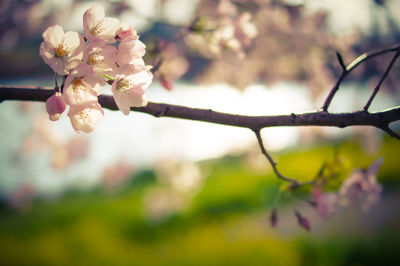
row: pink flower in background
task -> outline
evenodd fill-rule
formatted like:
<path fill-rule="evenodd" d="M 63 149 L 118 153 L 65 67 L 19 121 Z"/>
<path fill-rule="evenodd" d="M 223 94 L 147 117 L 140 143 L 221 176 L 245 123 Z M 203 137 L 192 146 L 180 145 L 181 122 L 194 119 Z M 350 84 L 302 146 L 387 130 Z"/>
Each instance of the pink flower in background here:
<path fill-rule="evenodd" d="M 132 38 L 125 38 L 120 44 L 118 48 L 117 61 L 118 65 L 120 66 L 128 64 L 140 65 L 144 66 L 144 62 L 142 58 L 145 54 L 146 52 L 146 46 L 139 40 Z"/>
<path fill-rule="evenodd" d="M 104 41 L 98 39 L 90 43 L 86 48 L 84 52 L 83 58 L 83 62 L 87 63 L 88 65 L 92 65 L 95 73 L 100 75 L 103 74 L 112 74 L 116 68 L 116 64 L 117 48 L 110 45 L 106 45 Z"/>
<path fill-rule="evenodd" d="M 148 67 L 136 67 L 132 65 L 125 65 L 118 69 L 116 77 L 112 85 L 112 90 L 116 104 L 123 114 L 128 115 L 130 111 L 130 107 L 138 107 L 145 106 L 147 103 L 145 96 L 145 89 L 151 84 L 153 76 Z"/>
<path fill-rule="evenodd" d="M 138 36 L 136 31 L 133 27 L 128 25 L 124 23 L 121 23 L 120 25 L 120 29 L 118 30 L 116 39 L 119 41 L 123 41 L 125 39 L 130 38 L 135 39 L 137 40 L 139 36 Z"/>
<path fill-rule="evenodd" d="M 258 31 L 255 25 L 251 22 L 252 18 L 251 14 L 247 12 L 241 14 L 239 18 L 235 21 L 235 35 L 238 40 L 243 44 L 246 46 L 250 45 L 252 40 L 253 39 L 258 35 Z"/>
<path fill-rule="evenodd" d="M 63 94 L 64 98 L 66 104 L 71 105 L 90 103 L 97 102 L 98 100 L 97 96 L 101 93 L 101 84 L 105 84 L 104 80 L 99 78 L 94 72 L 92 66 L 85 64 L 81 64 L 71 72 L 68 76 L 66 80 Z"/>
<path fill-rule="evenodd" d="M 62 113 L 65 111 L 66 107 L 63 97 L 61 93 L 58 92 L 56 93 L 47 99 L 46 104 L 46 108 L 49 115 L 49 119 L 52 121 L 56 121 L 60 118 Z"/>
<path fill-rule="evenodd" d="M 106 43 L 111 44 L 115 42 L 115 38 L 121 26 L 119 21 L 117 18 L 105 17 L 104 7 L 98 4 L 95 4 L 85 12 L 83 16 L 84 33 L 86 38 L 90 41 L 94 41 L 96 39 L 103 39 Z"/>
<path fill-rule="evenodd" d="M 83 56 L 84 42 L 83 37 L 78 32 L 74 32 L 70 31 L 65 34 L 63 28 L 59 25 L 55 25 L 46 29 L 46 30 L 43 34 L 44 43 L 43 41 L 40 47 L 40 55 L 47 64 L 57 73 L 61 75 L 65 75 L 69 73 L 70 70 L 74 68 L 80 64 Z"/>
<path fill-rule="evenodd" d="M 79 105 L 72 105 L 69 111 L 68 115 L 70 119 L 72 126 L 77 133 L 83 132 L 88 133 L 94 130 L 94 125 L 102 119 L 104 115 L 104 111 L 98 103 L 91 103 L 93 104 Z"/>
<path fill-rule="evenodd" d="M 323 191 L 321 187 L 317 186 L 313 188 L 312 193 L 313 200 L 315 201 L 317 211 L 320 216 L 325 219 L 329 218 L 329 215 L 333 214 L 337 212 L 337 206 L 339 199 L 337 194 L 333 193 L 323 193 Z"/>
<path fill-rule="evenodd" d="M 376 175 L 379 168 L 383 161 L 383 158 L 379 158 L 371 164 L 371 166 L 366 170 L 357 169 L 353 171 L 349 178 L 344 181 L 339 191 L 340 201 L 342 205 L 348 205 L 356 203 L 360 203 L 364 211 L 368 211 L 371 207 L 379 202 L 382 190 L 382 186 L 377 182 Z"/>

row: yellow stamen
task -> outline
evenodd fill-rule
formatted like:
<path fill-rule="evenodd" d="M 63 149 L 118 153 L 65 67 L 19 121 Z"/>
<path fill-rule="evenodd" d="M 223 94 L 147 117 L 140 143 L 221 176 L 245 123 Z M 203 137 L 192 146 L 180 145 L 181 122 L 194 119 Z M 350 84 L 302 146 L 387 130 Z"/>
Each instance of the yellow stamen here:
<path fill-rule="evenodd" d="M 72 88 L 74 92 L 74 93 L 78 93 L 80 89 L 85 91 L 86 89 L 86 85 L 83 78 L 75 78 L 72 83 Z"/>
<path fill-rule="evenodd" d="M 68 52 L 64 49 L 63 44 L 59 44 L 57 48 L 54 48 L 54 50 L 55 56 L 59 58 L 63 58 L 67 53 Z"/>
<path fill-rule="evenodd" d="M 92 34 L 93 35 L 97 35 L 101 32 L 104 31 L 105 28 L 103 24 L 103 20 L 101 20 L 97 25 L 90 30 L 90 31 Z"/>
<path fill-rule="evenodd" d="M 119 94 L 123 94 L 128 93 L 130 92 L 131 88 L 135 86 L 134 82 L 131 81 L 126 79 L 122 79 L 117 82 L 116 89 Z"/>

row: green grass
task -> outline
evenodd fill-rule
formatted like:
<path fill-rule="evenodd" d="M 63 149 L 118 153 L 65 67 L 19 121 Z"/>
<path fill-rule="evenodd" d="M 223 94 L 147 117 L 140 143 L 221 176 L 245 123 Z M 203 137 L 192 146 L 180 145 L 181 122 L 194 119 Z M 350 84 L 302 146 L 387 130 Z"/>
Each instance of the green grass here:
<path fill-rule="evenodd" d="M 396 229 L 396 221 L 384 230 L 374 230 L 368 235 L 346 234 L 342 224 L 334 230 L 306 233 L 297 227 L 293 217 L 284 213 L 298 201 L 289 197 L 283 207 L 282 221 L 277 230 L 270 228 L 268 224 L 268 213 L 282 184 L 270 171 L 253 171 L 246 164 L 241 156 L 232 156 L 214 160 L 201 162 L 200 166 L 206 175 L 205 183 L 193 198 L 187 197 L 187 207 L 160 220 L 147 219 L 144 201 L 146 193 L 151 189 L 164 186 L 157 182 L 154 172 L 149 170 L 138 173 L 117 193 L 107 193 L 98 188 L 88 192 L 69 192 L 61 198 L 51 202 L 38 200 L 25 212 L 14 211 L 3 207 L 0 212 L 0 265 L 6 265 L 372 265 L 386 259 L 386 265 L 396 264 L 395 256 L 400 250 L 397 246 L 399 233 Z M 367 156 L 355 142 L 348 142 L 338 145 L 342 165 L 337 170 L 337 184 L 356 166 L 366 167 L 378 156 L 385 155 L 385 161 L 379 173 L 379 180 L 385 184 L 385 192 L 398 191 L 400 168 L 397 161 L 400 145 L 398 141 L 387 140 L 383 144 L 379 155 Z M 334 149 L 330 146 L 319 146 L 301 150 L 284 152 L 278 156 L 279 167 L 285 174 L 304 180 L 312 179 L 322 164 L 334 159 Z"/>

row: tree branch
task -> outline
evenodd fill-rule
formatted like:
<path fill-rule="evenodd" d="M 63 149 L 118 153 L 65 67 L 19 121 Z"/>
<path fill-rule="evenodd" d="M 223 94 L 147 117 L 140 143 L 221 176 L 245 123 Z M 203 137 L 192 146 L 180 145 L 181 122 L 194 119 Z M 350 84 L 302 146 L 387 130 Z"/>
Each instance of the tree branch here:
<path fill-rule="evenodd" d="M 378 50 L 379 51 L 365 53 L 361 55 L 354 60 L 344 68 L 342 64 L 343 63 L 340 63 L 342 67 L 342 72 L 340 76 L 336 82 L 334 86 L 329 93 L 321 109 L 326 112 L 327 112 L 330 104 L 332 100 L 339 88 L 344 79 L 357 67 L 362 63 L 365 62 L 370 59 L 383 54 L 391 52 L 396 52 L 400 51 L 400 45 L 399 45 L 392 46 L 394 47 Z"/>
<path fill-rule="evenodd" d="M 254 130 L 254 132 L 256 135 L 258 142 L 260 148 L 262 153 L 263 153 L 271 165 L 273 169 L 273 170 L 278 178 L 292 183 L 292 187 L 294 188 L 300 186 L 313 183 L 313 181 L 301 182 L 300 182 L 295 179 L 290 178 L 283 175 L 279 172 L 277 168 L 277 164 L 269 154 L 265 148 L 265 147 L 263 143 L 262 137 L 260 133 L 260 130 Z"/>
<path fill-rule="evenodd" d="M 397 50 L 397 51 L 390 62 L 386 70 L 380 79 L 378 83 L 368 101 L 364 107 L 364 110 L 367 112 L 372 102 L 379 90 L 384 81 L 388 75 L 398 57 L 399 57 L 400 53 L 400 50 Z"/>
<path fill-rule="evenodd" d="M 350 126 L 373 126 L 381 129 L 386 127 L 391 123 L 400 120 L 400 106 L 390 109 L 374 113 L 369 113 L 364 111 L 360 111 L 348 113 L 328 113 L 323 111 L 297 114 L 265 116 L 251 116 L 231 114 L 219 112 L 208 109 L 193 108 L 169 104 L 149 102 L 145 107 L 132 108 L 130 110 L 149 114 L 158 117 L 169 117 L 200 121 L 246 128 L 256 131 L 266 127 L 289 126 L 324 126 L 344 128 Z M 45 87 L 30 87 L 0 86 L 0 102 L 7 100 L 34 101 L 45 102 L 54 92 L 53 88 Z M 102 107 L 112 110 L 119 110 L 112 96 L 100 95 L 99 102 Z"/>

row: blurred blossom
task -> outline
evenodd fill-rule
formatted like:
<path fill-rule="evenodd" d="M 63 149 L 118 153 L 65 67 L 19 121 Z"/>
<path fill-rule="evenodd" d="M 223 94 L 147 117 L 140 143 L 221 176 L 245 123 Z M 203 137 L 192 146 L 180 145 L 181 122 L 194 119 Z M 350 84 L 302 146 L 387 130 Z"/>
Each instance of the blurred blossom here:
<path fill-rule="evenodd" d="M 312 196 L 313 200 L 316 204 L 316 208 L 318 213 L 322 218 L 327 219 L 331 214 L 335 214 L 337 211 L 337 207 L 339 200 L 338 195 L 334 193 L 330 192 L 331 193 L 324 193 L 321 187 L 319 186 L 315 186 L 312 191 Z"/>
<path fill-rule="evenodd" d="M 186 206 L 185 201 L 185 197 L 175 191 L 168 189 L 156 188 L 158 189 L 152 189 L 147 192 L 144 198 L 145 215 L 152 220 L 161 220 L 173 214 L 182 210 Z"/>
<path fill-rule="evenodd" d="M 211 58 L 224 58 L 233 56 L 241 59 L 245 59 L 245 50 L 251 43 L 258 33 L 256 27 L 252 22 L 252 15 L 247 12 L 240 14 L 233 3 L 230 1 L 221 1 L 215 10 L 214 10 L 205 17 L 199 17 L 191 27 L 192 31 L 186 38 L 186 43 L 204 56 L 207 56 Z M 208 23 L 201 23 L 205 21 Z"/>
<path fill-rule="evenodd" d="M 104 188 L 108 191 L 114 191 L 122 186 L 125 182 L 131 176 L 133 171 L 133 167 L 129 164 L 126 162 L 121 160 L 119 161 L 118 161 L 113 164 L 107 166 L 103 169 L 102 178 L 102 184 Z"/>
<path fill-rule="evenodd" d="M 193 195 L 201 186 L 204 180 L 203 176 L 199 168 L 195 163 L 191 162 L 178 162 L 171 159 L 163 159 L 157 163 L 156 168 L 157 177 L 158 177 L 160 181 L 166 184 L 171 185 L 171 187 L 181 192 Z"/>
<path fill-rule="evenodd" d="M 65 146 L 66 151 L 67 149 L 68 156 L 70 161 L 73 161 L 81 159 L 87 156 L 89 151 L 89 141 L 87 136 L 81 135 L 73 135 L 73 136 Z"/>
<path fill-rule="evenodd" d="M 371 166 L 366 170 L 357 169 L 353 171 L 349 178 L 344 181 L 339 191 L 340 203 L 345 206 L 357 203 L 361 205 L 364 211 L 368 211 L 372 206 L 376 204 L 380 201 L 380 197 L 382 190 L 382 186 L 377 182 L 376 175 L 382 162 L 383 162 L 383 158 L 379 158 L 371 164 Z"/>
<path fill-rule="evenodd" d="M 24 184 L 20 185 L 15 191 L 13 191 L 6 196 L 6 199 L 10 206 L 16 209 L 23 211 L 27 210 L 31 205 L 34 197 L 36 193 L 35 189 L 32 185 L 24 183 Z"/>
<path fill-rule="evenodd" d="M 174 88 L 174 81 L 180 78 L 187 72 L 189 68 L 189 64 L 188 60 L 184 56 L 182 50 L 174 43 L 169 43 L 162 39 L 158 39 L 154 49 L 156 51 L 152 51 L 152 53 L 157 53 L 158 50 L 162 51 L 162 62 L 159 68 L 155 71 L 154 76 L 160 83 L 164 88 L 170 91 Z M 150 55 L 148 56 L 151 65 L 155 65 L 158 63 L 159 57 Z"/>
<path fill-rule="evenodd" d="M 25 139 L 22 148 L 24 152 L 32 153 L 35 152 L 42 152 L 46 150 L 50 150 L 50 164 L 53 169 L 60 170 L 64 169 L 71 164 L 86 157 L 90 148 L 87 136 L 75 135 L 70 139 L 63 139 L 59 133 L 52 125 L 52 122 L 48 120 L 47 116 L 43 115 L 41 116 L 37 116 L 34 121 L 32 131 Z"/>

